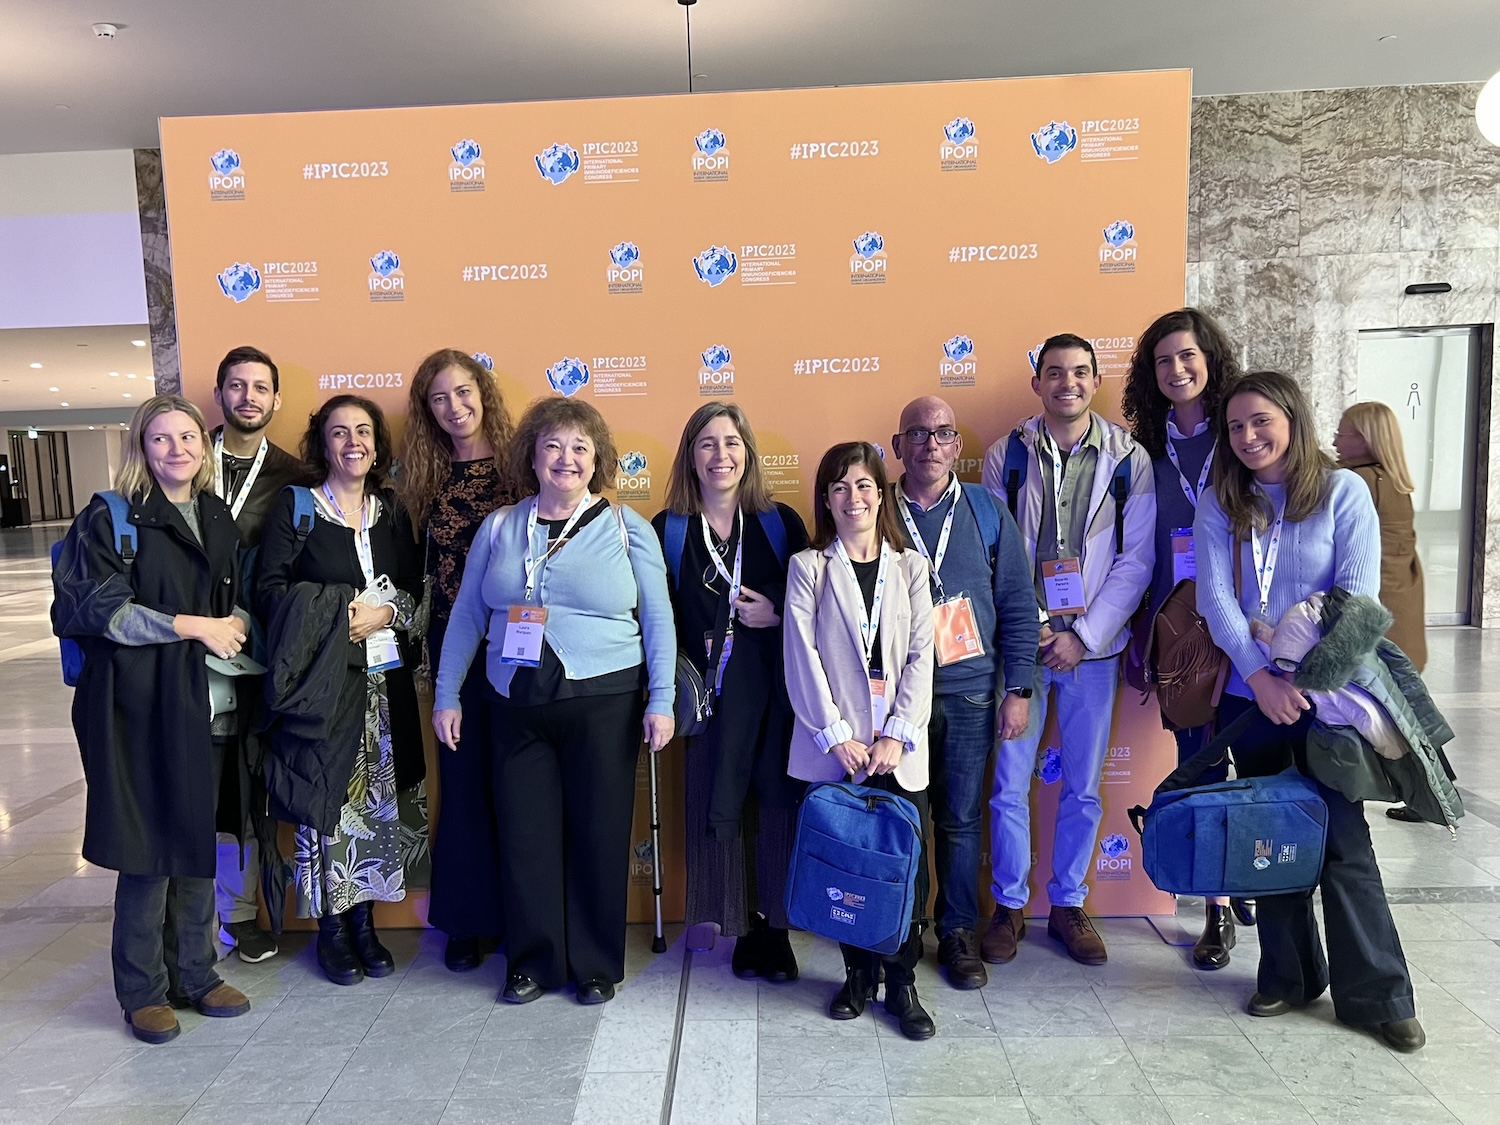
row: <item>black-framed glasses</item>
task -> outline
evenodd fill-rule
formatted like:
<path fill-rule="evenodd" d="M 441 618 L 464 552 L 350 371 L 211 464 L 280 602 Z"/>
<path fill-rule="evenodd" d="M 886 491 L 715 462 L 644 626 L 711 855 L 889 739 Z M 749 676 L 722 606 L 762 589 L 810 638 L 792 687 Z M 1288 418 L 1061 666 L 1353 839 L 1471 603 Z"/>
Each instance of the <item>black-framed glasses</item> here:
<path fill-rule="evenodd" d="M 906 429 L 901 436 L 911 445 L 922 445 L 927 443 L 929 439 L 933 439 L 940 445 L 946 446 L 954 444 L 960 436 L 958 431 L 952 427 L 942 427 L 937 429 L 917 428 Z"/>

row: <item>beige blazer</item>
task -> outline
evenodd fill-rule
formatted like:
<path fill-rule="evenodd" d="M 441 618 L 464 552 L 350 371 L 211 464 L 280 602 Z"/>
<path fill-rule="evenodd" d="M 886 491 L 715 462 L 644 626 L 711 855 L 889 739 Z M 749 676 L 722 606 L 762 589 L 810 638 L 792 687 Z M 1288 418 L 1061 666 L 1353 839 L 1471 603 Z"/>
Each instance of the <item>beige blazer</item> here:
<path fill-rule="evenodd" d="M 851 738 L 868 743 L 873 735 L 869 687 L 858 622 L 863 598 L 856 582 L 832 547 L 802 550 L 790 560 L 784 610 L 783 639 L 786 681 L 795 721 L 789 756 L 788 774 L 806 781 L 840 780 L 844 771 L 828 748 Z M 890 707 L 884 733 L 909 745 L 895 773 L 896 781 L 907 791 L 926 790 L 929 778 L 927 737 L 934 669 L 934 634 L 927 560 L 913 549 L 897 553 L 889 566 L 880 614 L 879 633 Z"/>

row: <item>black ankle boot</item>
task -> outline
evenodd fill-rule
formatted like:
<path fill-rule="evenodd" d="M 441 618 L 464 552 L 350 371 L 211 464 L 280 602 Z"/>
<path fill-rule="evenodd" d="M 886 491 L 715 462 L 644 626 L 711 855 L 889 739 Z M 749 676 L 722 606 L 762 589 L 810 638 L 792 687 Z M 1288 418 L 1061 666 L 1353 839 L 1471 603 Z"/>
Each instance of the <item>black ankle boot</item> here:
<path fill-rule="evenodd" d="M 829 1014 L 833 1019 L 840 1020 L 855 1019 L 862 1015 L 869 1000 L 874 999 L 876 987 L 868 968 L 846 968 L 846 982 L 830 1003 Z"/>
<path fill-rule="evenodd" d="M 1204 970 L 1219 970 L 1230 964 L 1230 951 L 1236 944 L 1235 924 L 1231 909 L 1225 905 L 1205 904 L 1205 928 L 1193 948 L 1192 959 L 1195 966 Z"/>
<path fill-rule="evenodd" d="M 365 973 L 353 944 L 353 937 L 348 913 L 331 913 L 318 918 L 319 931 L 316 946 L 318 964 L 329 980 L 337 985 L 351 985 L 359 982 Z"/>
<path fill-rule="evenodd" d="M 736 939 L 732 955 L 731 967 L 735 976 L 741 979 L 753 979 L 761 975 L 766 950 L 765 943 L 767 931 L 766 919 L 757 912 L 750 916 L 750 927 L 748 932 Z"/>
<path fill-rule="evenodd" d="M 906 1038 L 919 1041 L 932 1038 L 936 1032 L 934 1021 L 920 1003 L 914 984 L 893 985 L 887 984 L 884 1005 L 887 1012 L 898 1019 L 901 1032 Z"/>
<path fill-rule="evenodd" d="M 366 975 L 376 978 L 387 976 L 394 972 L 395 964 L 393 956 L 379 941 L 373 922 L 373 903 L 367 901 L 357 905 L 348 912 L 351 924 L 353 947 Z"/>
<path fill-rule="evenodd" d="M 1253 928 L 1257 923 L 1254 904 L 1254 900 L 1232 897 L 1229 900 L 1230 910 L 1235 920 L 1240 925 Z"/>
<path fill-rule="evenodd" d="M 799 979 L 799 968 L 790 943 L 788 930 L 768 926 L 765 931 L 761 963 L 761 976 L 773 982 L 791 982 Z"/>

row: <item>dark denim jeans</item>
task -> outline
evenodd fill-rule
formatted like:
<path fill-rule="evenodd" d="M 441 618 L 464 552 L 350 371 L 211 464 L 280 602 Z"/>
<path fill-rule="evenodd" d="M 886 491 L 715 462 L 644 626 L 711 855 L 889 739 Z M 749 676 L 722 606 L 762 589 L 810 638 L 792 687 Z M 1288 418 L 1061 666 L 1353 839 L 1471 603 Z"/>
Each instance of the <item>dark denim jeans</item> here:
<path fill-rule="evenodd" d="M 981 822 L 983 804 L 989 794 L 988 760 L 996 737 L 996 702 L 993 695 L 934 694 L 928 731 L 930 772 L 929 796 L 934 830 L 935 861 L 938 890 L 935 913 L 939 937 L 960 929 L 975 929 L 977 923 L 979 863 L 984 841 Z"/>
<path fill-rule="evenodd" d="M 215 879 L 119 874 L 117 883 L 112 947 L 111 951 L 116 995 L 125 1012 L 168 1002 L 169 982 L 168 957 L 172 959 L 171 988 L 180 990 L 189 1001 L 197 1001 L 222 982 L 214 968 L 217 958 L 212 936 L 215 924 Z M 164 922 L 168 915 L 169 896 L 175 933 L 164 943 Z"/>

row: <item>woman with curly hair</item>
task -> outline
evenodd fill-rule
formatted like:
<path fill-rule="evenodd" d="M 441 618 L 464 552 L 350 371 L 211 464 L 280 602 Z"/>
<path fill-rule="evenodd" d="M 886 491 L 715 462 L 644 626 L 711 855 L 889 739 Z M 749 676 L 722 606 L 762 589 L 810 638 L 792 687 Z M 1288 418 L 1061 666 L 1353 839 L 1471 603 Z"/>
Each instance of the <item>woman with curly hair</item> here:
<path fill-rule="evenodd" d="M 436 678 L 444 640 L 470 546 L 481 522 L 491 512 L 518 499 L 506 458 L 514 427 L 495 376 L 469 354 L 448 347 L 429 354 L 418 367 L 410 390 L 400 484 L 401 494 L 423 540 L 424 576 L 431 585 L 431 614 L 426 641 L 430 671 Z M 444 958 L 448 970 L 462 972 L 476 968 L 501 936 L 499 856 L 485 690 L 484 660 L 474 662 L 460 692 L 470 718 L 469 738 L 460 749 L 439 753 L 440 815 L 433 840 L 429 923 L 448 935 Z"/>
<path fill-rule="evenodd" d="M 1183 308 L 1157 318 L 1142 335 L 1133 354 L 1123 397 L 1123 412 L 1134 437 L 1152 456 L 1157 506 L 1155 559 L 1146 612 L 1137 618 L 1136 629 L 1153 630 L 1156 614 L 1179 581 L 1197 578 L 1192 530 L 1198 500 L 1209 479 L 1219 441 L 1217 411 L 1227 386 L 1242 374 L 1229 338 L 1211 317 L 1197 309 Z M 1247 924 L 1254 923 L 1247 906 L 1236 901 L 1233 911 L 1216 895 L 1205 900 L 1205 929 L 1193 949 L 1193 964 L 1203 970 L 1227 967 L 1235 941 L 1234 914 Z M 1173 730 L 1181 762 L 1201 748 L 1207 726 Z M 1204 783 L 1223 780 L 1228 766 L 1219 766 L 1205 774 Z"/>

